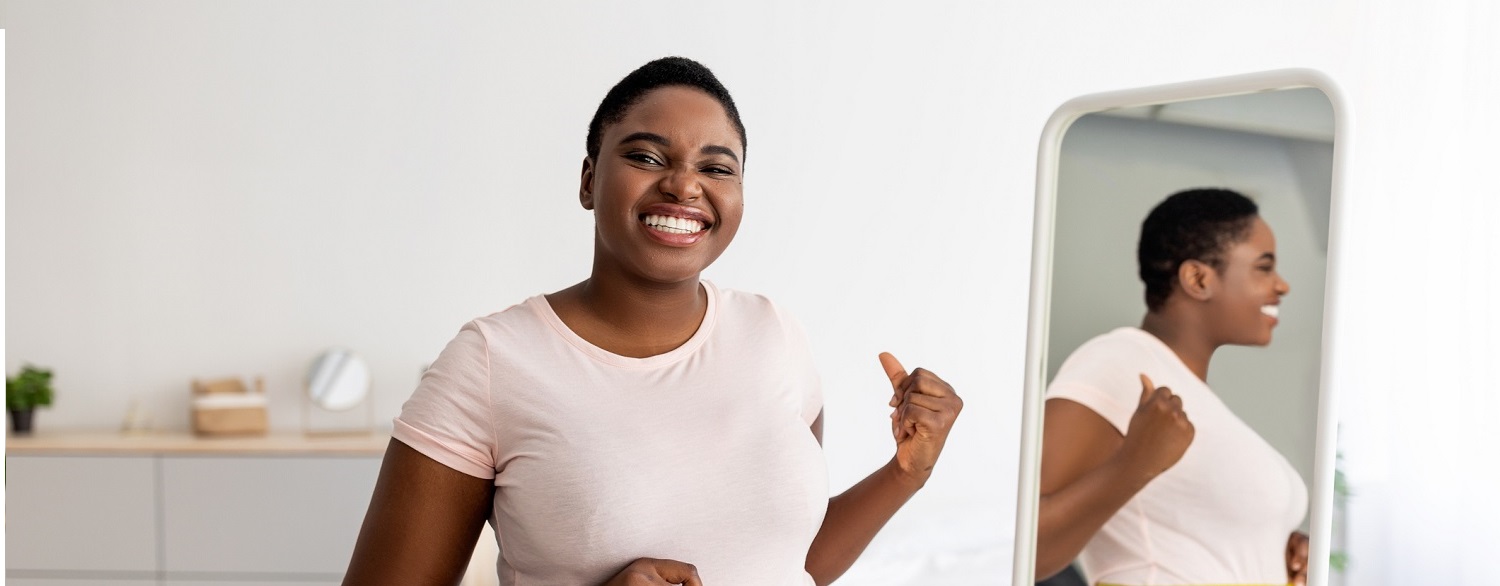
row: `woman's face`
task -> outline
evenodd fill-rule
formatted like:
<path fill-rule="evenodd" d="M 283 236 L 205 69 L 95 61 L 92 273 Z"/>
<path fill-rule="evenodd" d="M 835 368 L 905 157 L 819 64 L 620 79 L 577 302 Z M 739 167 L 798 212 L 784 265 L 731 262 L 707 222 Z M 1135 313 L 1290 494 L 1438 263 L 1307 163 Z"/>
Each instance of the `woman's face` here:
<path fill-rule="evenodd" d="M 1262 346 L 1271 343 L 1272 329 L 1277 325 L 1280 299 L 1289 292 L 1289 285 L 1276 271 L 1275 238 L 1269 226 L 1258 215 L 1253 220 L 1246 237 L 1230 246 L 1223 256 L 1222 270 L 1218 271 L 1219 290 L 1208 302 L 1217 337 L 1227 343 Z"/>
<path fill-rule="evenodd" d="M 726 249 L 737 231 L 743 211 L 741 172 L 743 156 L 740 137 L 718 100 L 699 90 L 679 85 L 653 89 L 627 110 L 623 120 L 603 128 L 598 160 L 585 160 L 579 195 L 584 208 L 594 211 L 596 222 L 596 272 L 602 263 L 653 283 L 675 283 L 694 279 Z"/>

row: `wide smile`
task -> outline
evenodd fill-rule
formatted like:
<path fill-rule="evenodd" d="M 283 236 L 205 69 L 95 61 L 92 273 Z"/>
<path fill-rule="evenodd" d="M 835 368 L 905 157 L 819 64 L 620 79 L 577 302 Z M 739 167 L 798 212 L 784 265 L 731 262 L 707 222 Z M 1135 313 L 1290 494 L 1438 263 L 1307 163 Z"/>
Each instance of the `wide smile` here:
<path fill-rule="evenodd" d="M 663 215 L 647 214 L 640 220 L 649 228 L 671 234 L 690 234 L 703 231 L 708 225 L 700 220 Z"/>
<path fill-rule="evenodd" d="M 1265 304 L 1260 307 L 1260 313 L 1264 316 L 1268 318 L 1272 327 L 1279 325 L 1279 304 Z"/>
<path fill-rule="evenodd" d="M 708 235 L 713 225 L 711 217 L 703 211 L 692 207 L 673 204 L 659 203 L 645 207 L 638 215 L 638 219 L 646 234 L 657 242 L 670 246 L 679 247 L 689 246 L 698 242 Z"/>

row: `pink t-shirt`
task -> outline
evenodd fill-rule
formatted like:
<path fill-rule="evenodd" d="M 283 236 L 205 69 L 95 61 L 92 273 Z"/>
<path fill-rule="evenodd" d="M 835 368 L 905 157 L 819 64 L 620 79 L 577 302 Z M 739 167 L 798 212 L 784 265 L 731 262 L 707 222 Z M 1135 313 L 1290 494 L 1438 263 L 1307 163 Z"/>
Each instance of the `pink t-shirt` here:
<path fill-rule="evenodd" d="M 1089 407 L 1125 435 L 1141 394 L 1140 372 L 1147 374 L 1157 386 L 1165 386 L 1181 397 L 1184 411 L 1195 428 L 1194 439 L 1180 460 L 1144 487 L 1113 516 L 1087 544 L 1078 559 L 1089 582 L 1131 585 L 1252 584 L 1287 584 L 1285 549 L 1290 534 L 1299 526 L 1307 512 L 1308 496 L 1304 481 L 1288 461 L 1236 415 L 1158 338 L 1135 327 L 1122 327 L 1084 343 L 1068 357 L 1047 389 L 1046 399 L 1067 399 Z"/>
<path fill-rule="evenodd" d="M 504 585 L 600 585 L 629 563 L 643 557 L 674 559 L 694 564 L 707 585 L 812 585 L 804 566 L 808 549 L 822 522 L 828 502 L 827 472 L 820 447 L 809 428 L 823 407 L 819 383 L 802 329 L 764 297 L 716 288 L 704 280 L 709 306 L 700 328 L 685 344 L 665 354 L 639 359 L 612 354 L 583 340 L 563 324 L 542 295 L 465 325 L 428 370 L 396 420 L 393 437 L 452 469 L 495 482 L 492 522 L 500 543 L 499 578 Z"/>

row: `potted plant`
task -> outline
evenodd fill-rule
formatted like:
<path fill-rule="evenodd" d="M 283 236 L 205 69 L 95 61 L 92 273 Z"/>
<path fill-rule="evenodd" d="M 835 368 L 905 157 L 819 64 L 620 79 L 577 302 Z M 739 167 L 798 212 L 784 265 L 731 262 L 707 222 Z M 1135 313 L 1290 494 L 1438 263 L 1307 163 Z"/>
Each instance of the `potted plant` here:
<path fill-rule="evenodd" d="M 13 431 L 17 433 L 29 433 L 32 429 L 33 415 L 36 407 L 52 405 L 53 391 L 51 382 L 52 374 L 50 370 L 42 369 L 29 365 L 24 365 L 20 373 L 13 377 L 8 377 L 6 387 L 6 404 L 10 413 Z"/>

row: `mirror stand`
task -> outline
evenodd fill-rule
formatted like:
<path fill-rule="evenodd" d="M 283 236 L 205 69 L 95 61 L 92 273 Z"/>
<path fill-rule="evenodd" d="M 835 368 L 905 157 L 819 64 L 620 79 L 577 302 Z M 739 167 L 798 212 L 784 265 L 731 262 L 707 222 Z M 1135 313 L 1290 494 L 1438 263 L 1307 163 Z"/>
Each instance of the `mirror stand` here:
<path fill-rule="evenodd" d="M 373 434 L 375 429 L 375 417 L 373 400 L 366 396 L 363 400 L 366 408 L 362 410 L 362 417 L 353 417 L 357 410 L 331 412 L 316 405 L 305 392 L 302 399 L 302 425 L 303 435 L 307 437 L 329 437 L 360 436 Z"/>

